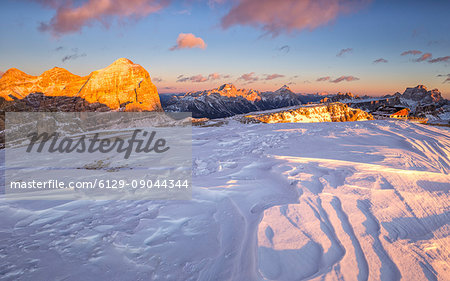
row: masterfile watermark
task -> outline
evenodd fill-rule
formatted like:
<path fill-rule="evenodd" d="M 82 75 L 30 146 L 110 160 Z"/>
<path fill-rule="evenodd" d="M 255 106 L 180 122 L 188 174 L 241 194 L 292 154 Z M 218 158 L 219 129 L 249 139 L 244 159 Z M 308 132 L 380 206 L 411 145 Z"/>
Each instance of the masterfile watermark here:
<path fill-rule="evenodd" d="M 133 112 L 82 112 L 78 113 L 8 112 L 5 117 L 5 157 L 3 193 L 0 197 L 8 199 L 49 199 L 53 200 L 90 199 L 122 200 L 191 199 L 192 149 L 192 131 L 190 114 L 183 113 Z"/>
<path fill-rule="evenodd" d="M 50 134 L 45 132 L 40 134 L 38 132 L 34 132 L 28 135 L 30 142 L 27 148 L 26 152 L 31 153 L 36 144 L 35 151 L 41 153 L 46 146 L 49 153 L 86 153 L 84 152 L 92 153 L 96 152 L 107 153 L 114 151 L 118 153 L 124 153 L 124 158 L 128 159 L 133 151 L 133 147 L 136 153 L 148 153 L 152 152 L 159 153 L 163 153 L 171 149 L 167 145 L 167 141 L 163 138 L 156 138 L 157 131 L 148 132 L 143 130 L 135 129 L 130 139 L 124 140 L 123 138 L 117 137 L 112 140 L 109 138 L 100 138 L 98 132 L 91 137 L 81 136 L 78 140 L 68 137 L 61 137 L 59 133 L 54 133 Z"/>

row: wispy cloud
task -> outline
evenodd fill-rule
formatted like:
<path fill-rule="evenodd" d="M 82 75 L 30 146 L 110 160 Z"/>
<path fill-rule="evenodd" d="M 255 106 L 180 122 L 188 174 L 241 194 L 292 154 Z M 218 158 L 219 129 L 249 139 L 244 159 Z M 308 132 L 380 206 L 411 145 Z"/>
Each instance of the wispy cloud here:
<path fill-rule="evenodd" d="M 208 81 L 208 78 L 203 76 L 204 75 L 198 74 L 200 75 L 196 75 L 188 77 L 182 77 L 177 80 L 177 82 L 188 82 L 188 81 L 196 83 L 204 82 Z"/>
<path fill-rule="evenodd" d="M 221 75 L 217 73 L 212 73 L 208 75 L 208 79 L 211 80 L 217 80 L 221 79 Z"/>
<path fill-rule="evenodd" d="M 388 63 L 388 60 L 387 60 L 383 58 L 380 58 L 373 61 L 374 64 L 381 63 Z"/>
<path fill-rule="evenodd" d="M 174 14 L 181 15 L 191 15 L 191 11 L 187 9 L 183 9 L 185 10 L 179 10 L 181 11 L 174 12 Z"/>
<path fill-rule="evenodd" d="M 427 44 L 428 46 L 437 45 L 444 44 L 448 41 L 444 40 L 432 40 L 428 42 Z"/>
<path fill-rule="evenodd" d="M 424 53 L 422 56 L 414 60 L 415 62 L 419 62 L 426 61 L 426 60 L 431 59 L 432 55 L 431 53 Z"/>
<path fill-rule="evenodd" d="M 446 78 L 443 82 L 443 84 L 449 82 L 450 82 L 450 74 L 445 75 L 441 74 L 437 75 L 437 77 L 446 77 Z"/>
<path fill-rule="evenodd" d="M 230 77 L 230 75 L 224 75 L 217 73 L 211 73 L 210 75 L 204 76 L 200 74 L 192 76 L 186 77 L 183 75 L 179 75 L 176 82 L 190 82 L 199 83 L 209 81 L 219 80 L 222 79 L 226 79 Z"/>
<path fill-rule="evenodd" d="M 73 60 L 77 59 L 81 57 L 85 57 L 88 55 L 85 53 L 79 54 L 75 53 L 73 54 L 67 55 L 62 58 L 62 62 L 64 63 L 69 60 Z"/>
<path fill-rule="evenodd" d="M 328 81 L 331 83 L 339 83 L 345 81 L 349 82 L 353 81 L 360 80 L 358 77 L 352 76 L 347 76 L 343 75 L 335 79 L 333 79 L 329 76 L 321 77 L 317 79 L 316 80 L 316 81 L 321 82 Z"/>
<path fill-rule="evenodd" d="M 251 73 L 242 74 L 237 80 L 242 80 L 248 83 L 252 83 L 258 81 L 259 79 L 259 77 L 255 76 L 255 72 L 251 72 Z"/>
<path fill-rule="evenodd" d="M 265 75 L 267 76 L 263 79 L 266 80 L 271 80 L 279 78 L 285 77 L 285 75 L 279 74 L 274 73 L 276 74 Z"/>
<path fill-rule="evenodd" d="M 342 14 L 358 10 L 365 6 L 370 1 L 366 0 L 355 0 L 351 1 L 345 0 L 285 0 L 281 1 L 265 0 L 237 0 L 232 8 L 221 20 L 221 24 L 223 28 L 228 28 L 235 25 L 242 25 L 253 26 L 261 28 L 268 34 L 275 36 L 285 32 L 289 33 L 306 29 L 312 30 L 316 28 L 327 24 Z"/>
<path fill-rule="evenodd" d="M 324 77 L 321 77 L 315 80 L 319 82 L 326 81 L 330 80 L 330 77 L 328 76 Z"/>
<path fill-rule="evenodd" d="M 176 43 L 177 44 L 170 48 L 171 52 L 172 51 L 180 49 L 189 48 L 196 48 L 205 49 L 207 46 L 203 39 L 199 37 L 196 37 L 194 34 L 190 33 L 184 34 L 186 33 L 180 33 L 177 39 Z"/>
<path fill-rule="evenodd" d="M 84 2 L 80 5 L 76 5 L 77 1 L 65 0 L 58 1 L 54 0 L 29 0 L 40 3 L 50 8 L 55 9 L 56 13 L 49 22 L 40 23 L 39 30 L 51 32 L 55 36 L 60 36 L 65 34 L 77 32 L 81 31 L 83 27 L 90 26 L 94 23 L 98 22 L 107 27 L 115 20 L 134 19 L 134 20 L 142 18 L 158 11 L 165 7 L 169 4 L 170 0 L 104 0 L 100 1 L 96 0 L 89 0 Z"/>
<path fill-rule="evenodd" d="M 335 56 L 340 57 L 344 56 L 346 53 L 350 53 L 354 50 L 351 48 L 344 48 L 346 49 L 341 49 L 337 55 Z"/>
<path fill-rule="evenodd" d="M 429 60 L 429 63 L 447 62 L 449 62 L 450 60 L 450 56 L 446 56 L 444 57 L 440 57 L 433 59 Z"/>
<path fill-rule="evenodd" d="M 155 77 L 151 78 L 152 82 L 157 83 L 159 83 L 163 81 L 163 79 L 159 77 Z"/>
<path fill-rule="evenodd" d="M 405 51 L 401 53 L 401 56 L 410 55 L 418 55 L 422 54 L 422 52 L 418 50 L 407 50 L 409 51 Z"/>
<path fill-rule="evenodd" d="M 352 76 L 340 76 L 340 77 L 334 80 L 330 80 L 331 83 L 339 83 L 345 81 L 349 81 L 347 82 L 353 81 L 360 80 L 359 78 Z"/>
<path fill-rule="evenodd" d="M 281 46 L 279 49 L 278 47 L 278 51 L 285 53 L 289 53 L 290 51 L 290 46 L 288 45 L 285 45 Z"/>
<path fill-rule="evenodd" d="M 213 8 L 217 5 L 220 5 L 224 3 L 225 2 L 227 1 L 225 0 L 208 0 L 208 3 L 209 7 Z"/>
<path fill-rule="evenodd" d="M 63 46 L 60 46 L 54 49 L 55 52 L 61 52 L 66 51 L 71 53 L 64 55 L 61 59 L 62 62 L 64 63 L 70 60 L 74 60 L 82 57 L 86 57 L 88 55 L 85 53 L 80 53 L 80 50 L 77 48 L 72 48 L 69 50 L 66 49 L 69 49 Z"/>
<path fill-rule="evenodd" d="M 212 73 L 208 75 L 208 80 L 213 81 L 215 80 L 226 79 L 230 78 L 231 76 L 227 74 Z"/>

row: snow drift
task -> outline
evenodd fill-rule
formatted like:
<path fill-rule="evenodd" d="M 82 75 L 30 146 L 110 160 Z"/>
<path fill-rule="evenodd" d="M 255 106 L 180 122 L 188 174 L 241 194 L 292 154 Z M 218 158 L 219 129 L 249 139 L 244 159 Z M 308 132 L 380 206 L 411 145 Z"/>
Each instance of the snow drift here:
<path fill-rule="evenodd" d="M 376 121 L 337 123 L 245 124 L 230 119 L 226 126 L 193 128 L 193 200 L 185 201 L 1 201 L 0 277 L 5 280 L 287 280 L 448 280 L 449 272 L 450 217 L 449 210 L 450 135 L 448 129 L 397 121 Z"/>

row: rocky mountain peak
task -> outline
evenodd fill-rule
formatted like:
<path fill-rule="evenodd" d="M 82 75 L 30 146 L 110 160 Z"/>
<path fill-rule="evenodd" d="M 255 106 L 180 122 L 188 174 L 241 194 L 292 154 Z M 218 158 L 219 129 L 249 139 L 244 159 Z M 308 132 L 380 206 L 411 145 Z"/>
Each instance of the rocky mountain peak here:
<path fill-rule="evenodd" d="M 1 78 L 2 80 L 11 79 L 17 79 L 33 77 L 34 76 L 29 75 L 22 71 L 16 68 L 10 68 L 5 72 Z"/>
<path fill-rule="evenodd" d="M 218 89 L 218 91 L 225 91 L 227 92 L 236 91 L 237 89 L 234 85 L 230 83 L 228 83 L 221 85 Z"/>
<path fill-rule="evenodd" d="M 276 92 L 278 93 L 283 92 L 290 92 L 294 93 L 293 92 L 289 87 L 290 86 L 284 85 L 282 87 L 275 91 Z"/>
<path fill-rule="evenodd" d="M 51 69 L 44 72 L 39 76 L 41 79 L 60 80 L 67 80 L 75 78 L 79 78 L 80 77 L 76 75 L 63 68 L 57 67 L 55 67 Z"/>
<path fill-rule="evenodd" d="M 126 58 L 120 58 L 118 59 L 111 64 L 112 65 L 134 65 L 134 63 L 130 60 Z"/>
<path fill-rule="evenodd" d="M 413 88 L 407 88 L 401 96 L 402 98 L 420 102 L 425 103 L 437 103 L 442 101 L 443 99 L 439 90 L 435 89 L 428 91 L 426 87 L 423 85 L 419 85 Z"/>
<path fill-rule="evenodd" d="M 105 105 L 114 110 L 125 107 L 126 110 L 133 111 L 143 111 L 162 110 L 158 93 L 156 87 L 151 81 L 149 73 L 141 66 L 125 58 L 120 58 L 105 68 L 93 72 L 89 75 L 85 77 L 77 76 L 62 68 L 56 67 L 46 71 L 37 77 L 28 75 L 20 70 L 14 69 L 9 69 L 0 80 L 0 96 L 7 100 L 22 99 L 32 93 L 40 92 L 47 96 L 65 96 L 72 97 L 76 96 L 84 99 L 89 103 L 100 103 Z"/>

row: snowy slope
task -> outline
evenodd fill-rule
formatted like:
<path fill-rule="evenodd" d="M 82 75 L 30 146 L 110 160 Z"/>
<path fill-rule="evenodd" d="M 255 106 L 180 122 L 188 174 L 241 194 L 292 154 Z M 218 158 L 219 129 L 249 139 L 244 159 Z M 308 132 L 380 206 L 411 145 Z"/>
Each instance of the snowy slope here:
<path fill-rule="evenodd" d="M 450 136 L 448 128 L 434 127 L 398 121 L 375 121 L 336 123 L 243 124 L 230 119 L 227 125 L 216 127 L 193 127 L 193 200 L 186 201 L 0 201 L 0 280 L 299 280 L 449 280 L 450 210 L 449 198 L 450 176 Z"/>

